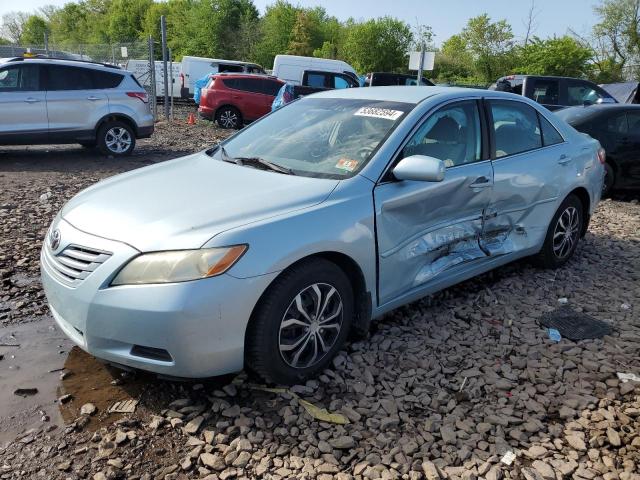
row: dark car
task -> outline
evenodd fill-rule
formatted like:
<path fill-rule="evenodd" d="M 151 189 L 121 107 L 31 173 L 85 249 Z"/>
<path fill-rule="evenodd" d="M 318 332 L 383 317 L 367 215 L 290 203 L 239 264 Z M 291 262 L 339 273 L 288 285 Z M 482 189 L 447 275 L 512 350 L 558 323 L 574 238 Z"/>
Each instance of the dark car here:
<path fill-rule="evenodd" d="M 416 75 L 382 72 L 372 72 L 365 75 L 365 86 L 414 86 L 418 85 Z M 426 78 L 422 78 L 420 85 L 425 86 L 435 86 L 432 82 Z"/>
<path fill-rule="evenodd" d="M 620 104 L 599 105 L 565 108 L 554 113 L 579 131 L 585 133 L 598 140 L 606 152 L 605 177 L 603 188 L 603 194 L 609 193 L 613 189 L 640 189 L 640 105 Z"/>
<path fill-rule="evenodd" d="M 597 85 L 587 80 L 569 77 L 522 75 L 511 75 L 497 79 L 497 82 L 489 87 L 490 90 L 504 91 L 525 96 L 543 105 L 550 110 L 556 110 L 568 106 L 577 106 L 607 103 L 617 103 L 614 97 Z"/>
<path fill-rule="evenodd" d="M 241 128 L 243 124 L 257 119 L 270 112 L 272 103 L 279 90 L 285 84 L 281 80 L 267 75 L 245 74 L 228 74 L 224 73 L 213 75 L 207 85 L 202 91 L 198 113 L 204 118 L 217 121 L 221 128 Z"/>

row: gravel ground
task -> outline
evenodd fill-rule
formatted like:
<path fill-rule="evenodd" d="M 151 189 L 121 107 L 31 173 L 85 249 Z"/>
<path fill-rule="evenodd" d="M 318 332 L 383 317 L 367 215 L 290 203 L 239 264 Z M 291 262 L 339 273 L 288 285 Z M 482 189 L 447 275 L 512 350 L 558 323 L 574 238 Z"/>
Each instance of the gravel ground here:
<path fill-rule="evenodd" d="M 75 348 L 68 352 L 56 403 L 67 423 L 61 427 L 45 420 L 0 449 L 0 478 L 174 479 L 179 478 L 291 478 L 476 479 L 524 478 L 529 480 L 580 479 L 640 479 L 640 383 L 619 381 L 617 372 L 640 374 L 640 207 L 636 198 L 603 201 L 573 261 L 558 271 L 538 270 L 522 260 L 395 311 L 374 325 L 368 338 L 349 345 L 319 378 L 289 389 L 265 389 L 244 374 L 200 383 L 174 383 L 141 374 L 124 374 L 106 368 Z M 56 210 L 77 191 L 106 176 L 201 149 L 227 133 L 202 124 L 189 128 L 182 124 L 160 125 L 153 139 L 142 141 L 134 156 L 123 162 L 71 147 L 5 148 L 0 153 L 0 326 L 10 329 L 31 321 L 50 321 L 38 280 L 38 256 L 42 237 Z M 611 324 L 614 332 L 602 339 L 552 342 L 539 323 L 541 316 L 564 305 Z M 112 400 L 127 397 L 140 401 L 134 414 L 114 415 L 106 411 Z M 313 418 L 304 401 L 340 415 L 348 423 L 340 424 Z M 7 359 L 8 351 L 0 349 L 0 379 Z"/>

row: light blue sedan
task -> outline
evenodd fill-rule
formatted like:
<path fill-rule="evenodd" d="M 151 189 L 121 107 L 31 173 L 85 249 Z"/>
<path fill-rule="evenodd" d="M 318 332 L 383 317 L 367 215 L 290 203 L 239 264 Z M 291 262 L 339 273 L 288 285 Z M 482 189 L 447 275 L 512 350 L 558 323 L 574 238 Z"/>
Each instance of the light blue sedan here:
<path fill-rule="evenodd" d="M 532 101 L 510 94 L 478 90 L 430 87 L 376 87 L 329 91 L 292 102 L 207 151 L 115 176 L 82 192 L 65 205 L 52 224 L 41 253 L 43 285 L 56 323 L 82 349 L 109 362 L 178 377 L 207 377 L 249 368 L 268 381 L 290 384 L 300 382 L 322 370 L 352 333 L 367 333 L 371 320 L 392 309 L 519 258 L 533 255 L 543 267 L 557 268 L 570 260 L 599 201 L 603 177 L 604 152 L 598 142 L 578 132 Z"/>

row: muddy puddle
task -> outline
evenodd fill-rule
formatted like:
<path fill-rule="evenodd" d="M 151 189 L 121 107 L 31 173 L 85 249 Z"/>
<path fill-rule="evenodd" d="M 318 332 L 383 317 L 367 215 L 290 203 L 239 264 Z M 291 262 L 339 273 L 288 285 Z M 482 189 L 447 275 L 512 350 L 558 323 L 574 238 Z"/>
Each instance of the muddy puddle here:
<path fill-rule="evenodd" d="M 105 365 L 72 344 L 56 327 L 49 316 L 41 320 L 15 326 L 0 328 L 0 418 L 0 446 L 12 441 L 21 433 L 30 429 L 44 429 L 63 426 L 79 418 L 82 405 L 92 403 L 97 409 L 86 428 L 92 430 L 98 428 L 102 423 L 116 421 L 121 414 L 109 412 L 110 407 L 118 401 L 139 400 L 144 391 L 151 386 L 157 386 L 158 379 L 151 375 L 127 372 Z M 70 395 L 70 400 L 63 404 L 58 400 L 65 395 Z"/>
<path fill-rule="evenodd" d="M 0 391 L 0 445 L 7 443 L 23 430 L 45 426 L 49 424 L 60 425 L 62 421 L 56 402 L 56 392 L 60 382 L 60 374 L 72 344 L 55 327 L 52 318 L 46 318 L 40 321 L 0 328 L 0 383 L 2 387 Z M 23 397 L 13 392 L 18 389 L 28 390 Z"/>

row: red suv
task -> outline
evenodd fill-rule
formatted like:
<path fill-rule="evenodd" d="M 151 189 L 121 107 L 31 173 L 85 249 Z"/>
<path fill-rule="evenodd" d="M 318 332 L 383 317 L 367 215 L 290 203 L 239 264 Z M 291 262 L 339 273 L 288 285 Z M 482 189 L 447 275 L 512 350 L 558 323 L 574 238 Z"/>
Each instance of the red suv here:
<path fill-rule="evenodd" d="M 223 128 L 241 128 L 244 123 L 255 120 L 271 111 L 271 106 L 279 90 L 285 83 L 274 76 L 250 74 L 214 74 L 206 87 L 202 90 L 199 109 L 198 110 L 201 117 L 211 120 L 216 120 L 219 126 Z"/>

